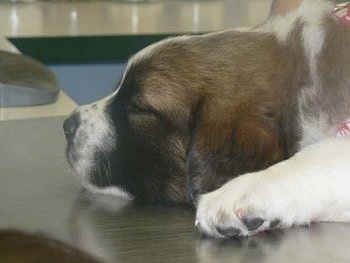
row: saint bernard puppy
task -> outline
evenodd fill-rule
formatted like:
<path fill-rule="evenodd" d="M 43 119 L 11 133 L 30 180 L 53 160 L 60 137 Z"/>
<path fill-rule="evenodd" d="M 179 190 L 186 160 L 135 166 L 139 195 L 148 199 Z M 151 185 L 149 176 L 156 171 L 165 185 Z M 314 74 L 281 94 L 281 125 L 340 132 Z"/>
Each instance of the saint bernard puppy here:
<path fill-rule="evenodd" d="M 236 29 L 202 35 L 173 37 L 149 46 L 130 59 L 120 83 L 113 94 L 98 102 L 78 108 L 63 124 L 68 143 L 66 152 L 69 165 L 84 187 L 96 193 L 106 193 L 143 202 L 162 202 L 176 204 L 194 203 L 197 207 L 196 226 L 206 236 L 217 237 L 248 236 L 267 229 L 309 224 L 316 221 L 350 221 L 350 137 L 346 136 L 350 133 L 350 29 L 346 15 L 334 11 L 334 3 L 317 0 L 305 0 L 299 8 L 286 15 L 271 18 L 261 26 L 250 29 Z"/>

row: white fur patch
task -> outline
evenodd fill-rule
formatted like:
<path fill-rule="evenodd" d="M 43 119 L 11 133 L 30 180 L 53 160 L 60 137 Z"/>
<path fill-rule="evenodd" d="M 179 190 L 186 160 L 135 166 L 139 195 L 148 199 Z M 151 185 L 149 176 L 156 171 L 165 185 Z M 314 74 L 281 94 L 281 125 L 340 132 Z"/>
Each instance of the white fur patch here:
<path fill-rule="evenodd" d="M 307 87 L 304 87 L 298 101 L 300 112 L 300 119 L 303 135 L 300 144 L 300 149 L 331 136 L 329 129 L 328 117 L 321 114 L 315 120 L 315 116 L 309 117 L 302 109 L 317 94 L 319 85 L 319 75 L 317 67 L 318 63 L 318 58 L 323 48 L 325 36 L 325 31 L 323 25 L 327 16 L 331 15 L 334 7 L 334 4 L 330 2 L 318 0 L 304 0 L 297 9 L 284 16 L 278 16 L 262 27 L 262 30 L 271 30 L 277 37 L 280 42 L 286 41 L 290 33 L 293 29 L 297 21 L 302 24 L 302 44 L 304 48 L 304 54 L 299 54 L 306 56 L 310 73 L 311 84 Z"/>
<path fill-rule="evenodd" d="M 133 196 L 129 193 L 122 189 L 116 186 L 105 187 L 101 188 L 94 186 L 90 184 L 86 184 L 84 185 L 86 189 L 95 194 L 104 194 L 113 196 L 121 198 L 127 200 L 133 200 Z"/>
<path fill-rule="evenodd" d="M 305 53 L 307 57 L 309 62 L 309 66 L 312 80 L 317 89 L 318 84 L 317 63 L 317 58 L 322 50 L 325 36 L 325 34 L 322 23 L 324 23 L 324 17 L 331 14 L 334 7 L 333 3 L 327 2 L 321 2 L 316 6 L 312 4 L 310 5 L 310 1 L 305 1 L 300 8 L 304 8 L 305 12 L 303 21 L 306 23 L 303 29 L 303 38 Z"/>
<path fill-rule="evenodd" d="M 320 48 L 322 45 L 323 41 L 317 42 L 318 40 L 322 40 L 323 34 L 320 23 L 322 22 L 322 18 L 327 14 L 330 14 L 334 7 L 334 5 L 330 2 L 319 0 L 304 0 L 298 8 L 290 12 L 285 15 L 278 15 L 273 17 L 260 27 L 258 30 L 263 32 L 276 34 L 277 39 L 281 42 L 285 42 L 291 32 L 294 28 L 296 22 L 300 20 L 300 22 L 305 23 L 305 28 L 303 33 L 305 44 L 309 51 L 313 51 L 314 46 L 316 48 L 315 52 L 319 52 Z"/>
<path fill-rule="evenodd" d="M 88 177 L 94 164 L 95 152 L 98 151 L 108 153 L 113 145 L 115 145 L 117 140 L 115 132 L 109 120 L 105 114 L 105 110 L 108 99 L 108 97 L 95 103 L 81 107 L 76 110 L 80 114 L 81 123 L 74 137 L 73 143 L 74 147 L 69 154 L 74 155 L 76 160 L 73 164 L 73 170 L 79 175 L 81 180 L 84 181 L 89 179 Z"/>

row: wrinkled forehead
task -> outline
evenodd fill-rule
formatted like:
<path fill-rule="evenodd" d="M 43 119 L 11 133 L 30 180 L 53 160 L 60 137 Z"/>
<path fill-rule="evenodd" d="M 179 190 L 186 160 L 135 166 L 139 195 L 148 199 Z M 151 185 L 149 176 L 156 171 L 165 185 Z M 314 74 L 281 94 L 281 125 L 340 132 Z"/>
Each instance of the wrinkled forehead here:
<path fill-rule="evenodd" d="M 176 48 L 172 49 L 172 46 L 169 40 L 151 46 L 140 52 L 130 59 L 128 63 L 120 84 L 114 96 L 126 96 L 130 102 L 146 109 L 154 109 L 175 118 L 188 118 L 195 99 L 198 95 L 198 90 L 195 89 L 192 82 L 194 78 L 191 72 L 186 70 L 178 57 L 182 54 L 177 54 Z"/>

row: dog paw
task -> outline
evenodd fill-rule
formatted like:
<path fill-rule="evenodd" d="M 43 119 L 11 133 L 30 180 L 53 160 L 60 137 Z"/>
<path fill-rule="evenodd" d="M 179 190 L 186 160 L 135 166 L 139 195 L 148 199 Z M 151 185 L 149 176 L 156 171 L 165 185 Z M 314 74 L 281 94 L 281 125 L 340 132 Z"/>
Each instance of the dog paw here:
<path fill-rule="evenodd" d="M 205 235 L 210 237 L 221 238 L 227 238 L 253 235 L 259 232 L 274 229 L 287 227 L 291 225 L 290 218 L 286 216 L 285 203 L 282 198 L 278 198 L 278 193 L 274 192 L 274 188 L 268 183 L 263 183 L 256 181 L 255 174 L 250 174 L 242 176 L 231 181 L 215 191 L 204 195 L 200 198 L 197 210 L 196 223 L 197 229 Z"/>

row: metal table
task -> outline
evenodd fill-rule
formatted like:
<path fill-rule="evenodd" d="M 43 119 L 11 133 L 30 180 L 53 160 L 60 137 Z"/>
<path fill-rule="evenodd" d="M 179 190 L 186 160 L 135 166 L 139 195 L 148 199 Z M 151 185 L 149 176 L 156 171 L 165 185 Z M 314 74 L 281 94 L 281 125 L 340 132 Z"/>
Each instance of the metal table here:
<path fill-rule="evenodd" d="M 90 253 L 105 262 L 182 262 L 198 262 L 202 263 L 217 262 L 262 262 L 277 263 L 316 262 L 320 263 L 331 262 L 350 262 L 350 224 L 340 223 L 331 223 L 313 224 L 312 226 L 268 233 L 241 240 L 213 240 L 201 238 L 194 228 L 194 210 L 188 207 L 142 206 L 107 196 L 95 196 L 81 190 L 70 174 L 64 159 L 65 140 L 61 129 L 63 118 L 46 118 L 0 122 L 0 228 L 14 228 L 30 232 L 41 233 L 70 244 Z"/>

